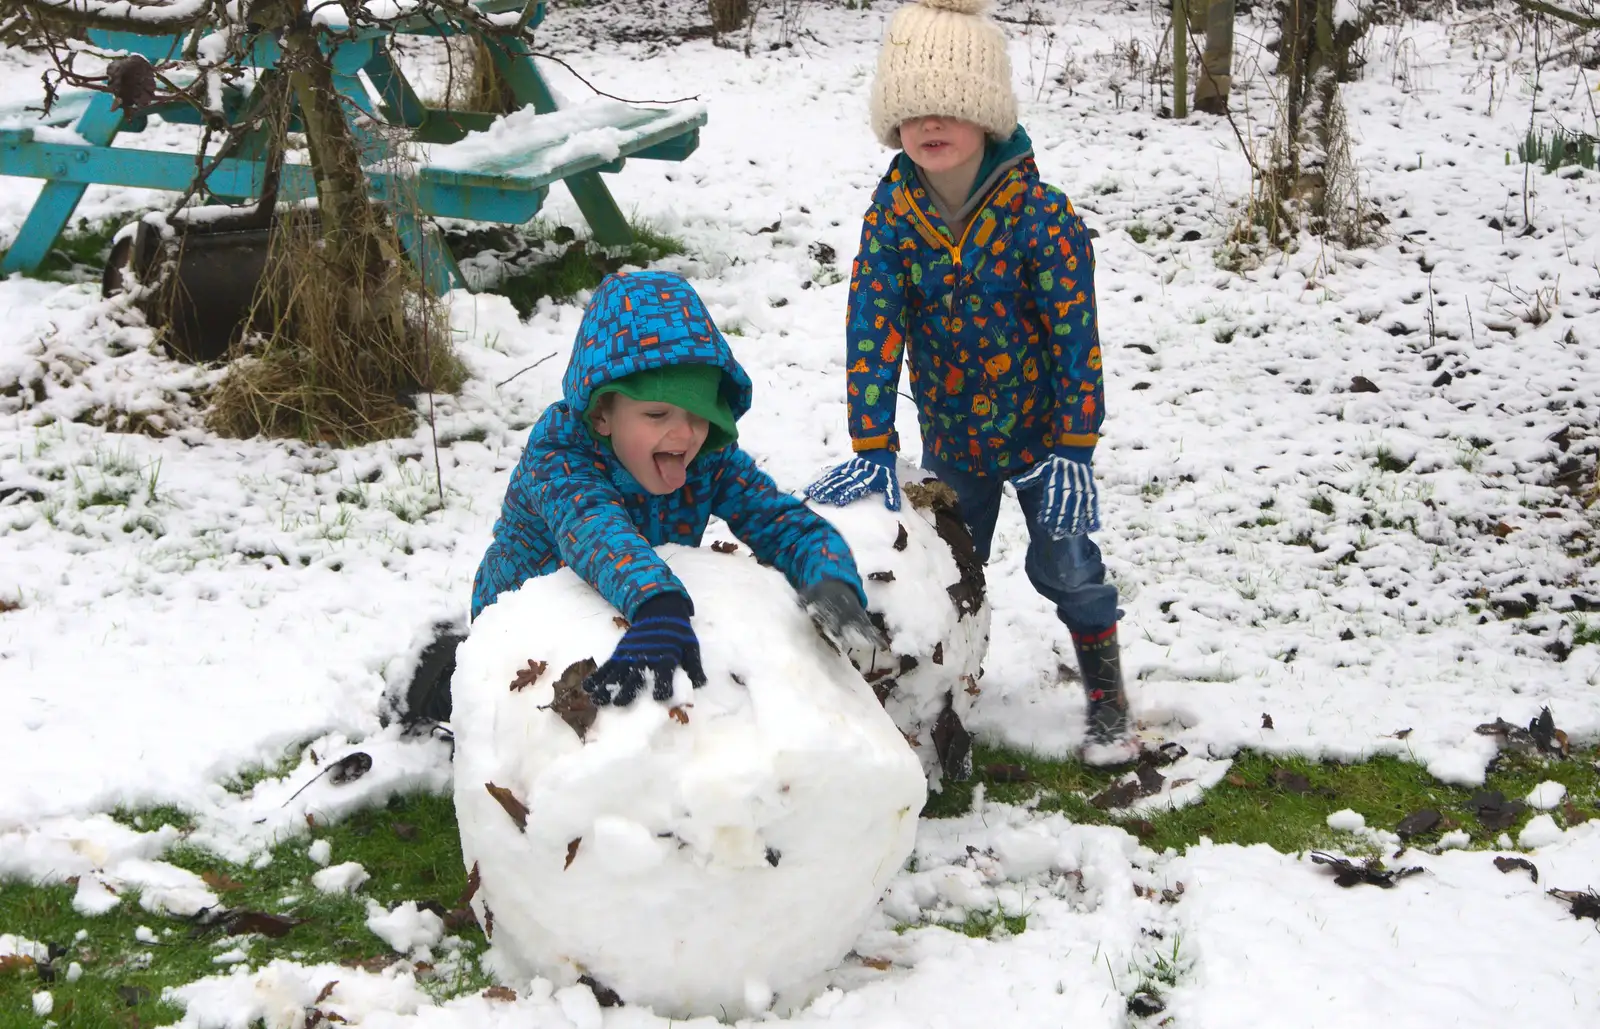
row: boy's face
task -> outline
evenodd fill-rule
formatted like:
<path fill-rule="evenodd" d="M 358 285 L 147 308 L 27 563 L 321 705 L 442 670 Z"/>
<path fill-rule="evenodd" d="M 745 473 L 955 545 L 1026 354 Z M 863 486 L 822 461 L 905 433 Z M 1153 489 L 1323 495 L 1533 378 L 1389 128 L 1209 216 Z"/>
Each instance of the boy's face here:
<path fill-rule="evenodd" d="M 929 116 L 907 120 L 900 125 L 900 138 L 905 152 L 925 172 L 939 173 L 963 166 L 981 154 L 985 145 L 985 133 L 982 127 L 970 122 L 935 116 Z"/>
<path fill-rule="evenodd" d="M 592 416 L 594 430 L 599 436 L 609 437 L 614 452 L 626 470 L 649 492 L 659 495 L 674 493 L 685 485 L 687 469 L 705 442 L 709 432 L 709 421 L 677 406 L 661 402 L 640 402 L 617 392 L 605 397 Z"/>

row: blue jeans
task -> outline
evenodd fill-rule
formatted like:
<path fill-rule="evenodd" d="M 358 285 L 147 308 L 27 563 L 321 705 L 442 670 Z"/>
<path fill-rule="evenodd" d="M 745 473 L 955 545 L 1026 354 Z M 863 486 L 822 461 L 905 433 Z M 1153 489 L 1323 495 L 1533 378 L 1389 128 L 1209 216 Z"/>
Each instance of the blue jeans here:
<path fill-rule="evenodd" d="M 1121 615 L 1116 587 L 1108 582 L 1098 546 L 1084 533 L 1053 541 L 1039 523 L 1038 516 L 1043 496 L 1042 484 L 1016 491 L 1030 536 L 1024 569 L 1035 590 L 1055 605 L 1058 617 L 1074 635 L 1096 635 L 1115 625 Z M 921 465 L 956 492 L 959 511 L 970 532 L 979 561 L 988 562 L 1005 479 L 974 474 L 950 468 L 925 451 Z"/>

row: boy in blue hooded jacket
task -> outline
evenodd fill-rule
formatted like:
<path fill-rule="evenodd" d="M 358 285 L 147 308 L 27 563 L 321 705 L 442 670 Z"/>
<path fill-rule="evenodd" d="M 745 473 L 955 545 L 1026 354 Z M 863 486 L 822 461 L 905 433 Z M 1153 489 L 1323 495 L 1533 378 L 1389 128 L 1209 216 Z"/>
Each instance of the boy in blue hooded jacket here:
<path fill-rule="evenodd" d="M 1084 762 L 1115 765 L 1136 758 L 1117 640 L 1118 596 L 1089 533 L 1101 527 L 1092 459 L 1103 415 L 1103 386 L 1089 235 L 1065 195 L 1041 180 L 1027 133 L 1018 125 L 1005 39 L 994 23 L 980 15 L 985 0 L 921 0 L 901 7 L 890 20 L 872 88 L 872 125 L 883 144 L 900 150 L 873 196 L 852 274 L 847 323 L 847 405 L 854 457 L 808 487 L 811 498 L 840 505 L 877 491 L 897 509 L 895 409 L 902 361 L 910 365 L 910 391 L 920 418 L 923 466 L 954 490 L 980 559 L 987 560 L 1005 482 L 1013 483 L 1031 537 L 1024 568 L 1035 590 L 1052 602 L 1072 638 L 1088 703 Z"/>
<path fill-rule="evenodd" d="M 697 547 L 712 514 L 722 518 L 756 557 L 782 570 L 820 629 L 841 646 L 884 645 L 865 611 L 865 596 L 849 546 L 831 525 L 778 487 L 737 444 L 737 421 L 751 406 L 752 385 L 692 287 L 676 274 L 650 271 L 609 276 L 586 308 L 563 382 L 563 399 L 551 405 L 535 425 L 509 484 L 493 538 L 475 576 L 471 611 L 474 618 L 502 592 L 568 565 L 627 617 L 631 625 L 611 656 L 583 685 L 597 704 L 628 705 L 647 686 L 658 701 L 671 698 L 673 673 L 681 667 L 695 687 L 705 683 L 689 592 L 654 548 L 668 542 Z"/>

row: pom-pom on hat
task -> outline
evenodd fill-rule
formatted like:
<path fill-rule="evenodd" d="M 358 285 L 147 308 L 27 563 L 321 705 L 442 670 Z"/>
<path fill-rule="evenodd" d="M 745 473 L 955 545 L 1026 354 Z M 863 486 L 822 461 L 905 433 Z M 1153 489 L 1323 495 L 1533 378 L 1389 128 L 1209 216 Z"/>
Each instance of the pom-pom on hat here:
<path fill-rule="evenodd" d="M 871 94 L 871 122 L 874 133 L 887 147 L 901 147 L 899 127 L 906 120 L 928 116 L 949 117 L 976 123 L 995 139 L 1009 138 L 1017 123 L 1017 105 L 1011 82 L 1011 68 L 1004 37 L 998 26 L 982 14 L 989 0 L 919 0 L 901 7 L 891 18 L 880 52 Z"/>

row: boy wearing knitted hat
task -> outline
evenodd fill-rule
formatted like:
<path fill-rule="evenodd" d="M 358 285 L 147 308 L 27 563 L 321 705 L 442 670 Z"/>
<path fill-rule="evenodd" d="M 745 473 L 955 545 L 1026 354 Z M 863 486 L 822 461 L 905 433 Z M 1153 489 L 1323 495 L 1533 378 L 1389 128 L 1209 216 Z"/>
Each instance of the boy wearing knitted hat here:
<path fill-rule="evenodd" d="M 474 577 L 472 616 L 529 579 L 569 566 L 611 602 L 632 624 L 611 655 L 583 684 L 596 704 L 626 705 L 647 688 L 657 700 L 670 700 L 674 673 L 681 667 L 695 687 L 705 683 L 689 592 L 654 548 L 668 542 L 698 547 L 710 516 L 719 515 L 756 557 L 779 568 L 798 592 L 819 628 L 843 646 L 884 644 L 865 612 L 865 596 L 849 546 L 830 524 L 783 491 L 737 445 L 737 419 L 750 408 L 752 385 L 692 287 L 678 275 L 653 271 L 611 276 L 599 287 L 584 314 L 563 383 L 563 397 L 536 422 L 508 488 L 492 541 Z"/>
<path fill-rule="evenodd" d="M 1118 597 L 1089 533 L 1099 529 L 1099 504 L 1091 463 L 1104 408 L 1089 233 L 1062 192 L 1040 180 L 1029 139 L 1017 119 L 1006 41 L 997 26 L 981 14 L 985 0 L 922 0 L 900 8 L 890 20 L 871 92 L 871 126 L 884 145 L 899 149 L 866 212 L 861 249 L 853 266 L 847 321 L 847 409 L 854 456 L 811 485 L 806 493 L 820 502 L 842 504 L 879 491 L 889 509 L 899 509 L 894 418 L 902 355 L 909 351 L 910 389 L 919 413 L 924 467 L 954 489 L 980 558 L 987 561 L 1004 483 L 1013 482 L 1031 537 L 1024 568 L 1035 589 L 1052 602 L 1073 639 L 1089 707 L 1083 761 L 1114 765 L 1137 758 L 1121 671 L 1117 635 Z"/>

